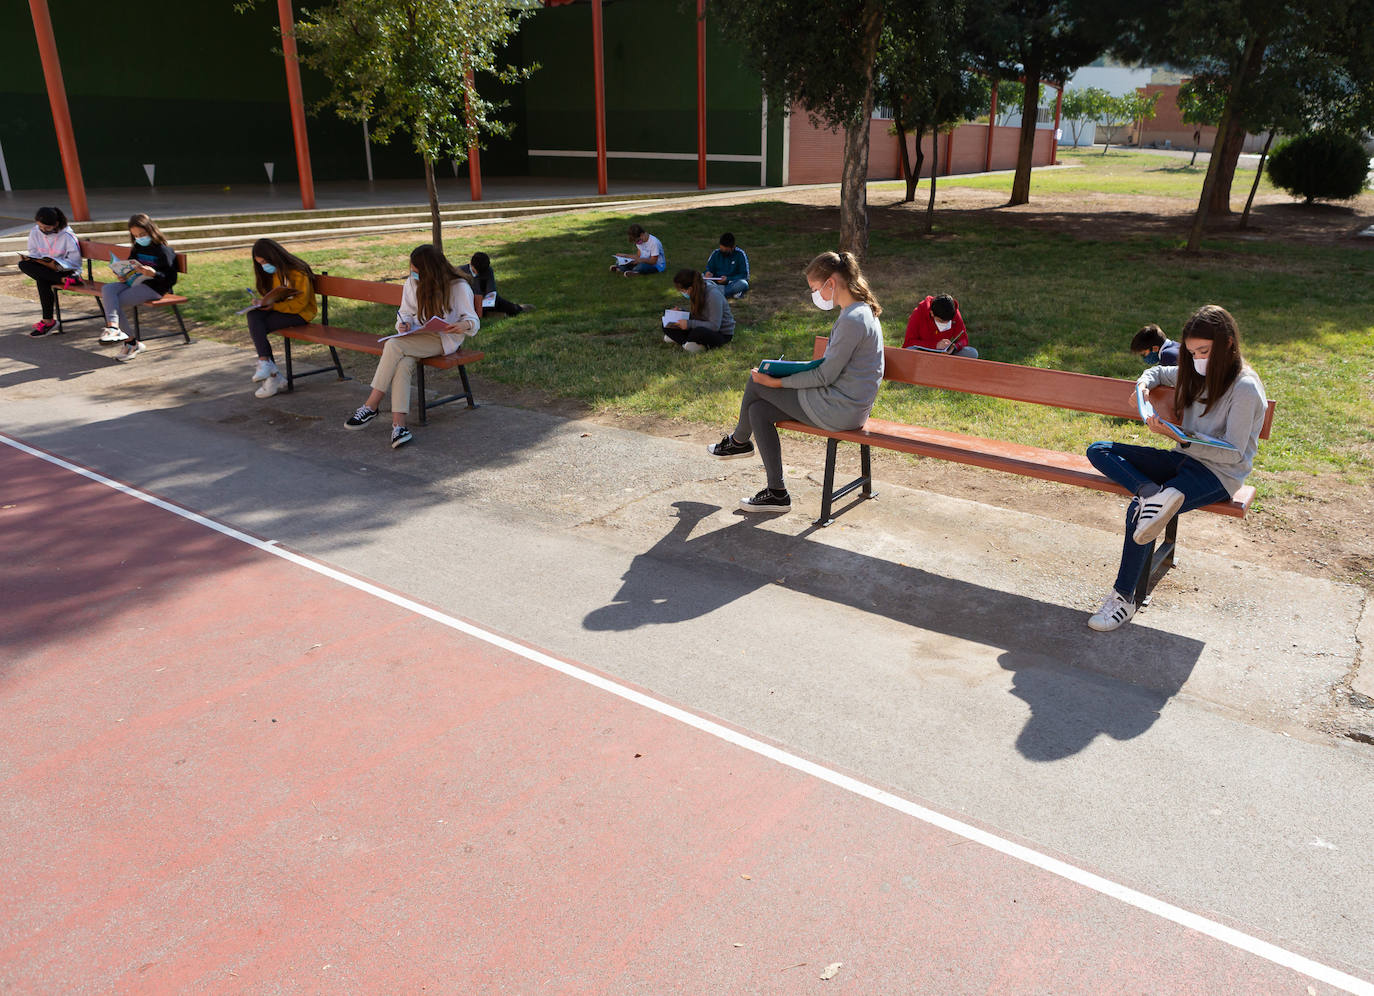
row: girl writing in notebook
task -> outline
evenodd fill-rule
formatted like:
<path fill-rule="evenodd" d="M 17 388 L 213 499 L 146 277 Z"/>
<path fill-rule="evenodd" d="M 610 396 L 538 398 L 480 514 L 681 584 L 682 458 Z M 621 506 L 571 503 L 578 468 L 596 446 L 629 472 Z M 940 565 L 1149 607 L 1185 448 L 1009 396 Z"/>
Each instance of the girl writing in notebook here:
<path fill-rule="evenodd" d="M 455 353 L 467 337 L 476 333 L 480 325 L 470 283 L 433 244 L 424 244 L 413 250 L 410 256 L 410 273 L 405 285 L 395 327 L 398 334 L 387 339 L 367 400 L 344 422 L 347 429 L 360 429 L 377 417 L 382 397 L 390 390 L 392 414 L 391 448 L 399 448 L 412 440 L 406 424 L 410 403 L 411 382 L 417 359 Z"/>
<path fill-rule="evenodd" d="M 271 397 L 286 386 L 286 379 L 277 368 L 268 334 L 285 328 L 307 324 L 316 316 L 318 308 L 313 287 L 313 272 L 307 263 L 289 252 L 271 238 L 257 239 L 252 248 L 255 289 L 254 305 L 246 314 L 249 333 L 255 348 L 257 361 L 252 381 L 261 382 L 254 395 L 259 398 Z"/>
<path fill-rule="evenodd" d="M 676 272 L 673 281 L 678 292 L 689 300 L 689 317 L 672 323 L 665 327 L 664 341 L 681 346 L 686 351 L 694 353 L 729 343 L 733 338 L 735 322 L 722 288 L 716 284 L 705 281 L 702 274 L 694 270 L 685 268 Z"/>
<path fill-rule="evenodd" d="M 740 500 L 745 511 L 788 511 L 792 503 L 786 489 L 776 422 L 793 419 L 830 430 L 841 431 L 862 427 L 867 420 L 882 381 L 884 362 L 882 329 L 878 319 L 882 309 L 860 270 L 858 260 L 849 252 L 825 252 L 813 259 L 804 272 L 814 305 L 825 312 L 840 308 L 820 366 L 779 379 L 752 369 L 742 400 L 737 426 L 718 443 L 708 446 L 708 453 L 719 458 L 739 458 L 754 454 L 756 442 L 766 473 L 766 487 L 756 495 Z"/>
<path fill-rule="evenodd" d="M 170 292 L 177 279 L 176 254 L 157 225 L 143 212 L 129 217 L 128 228 L 132 244 L 128 259 L 131 269 L 127 277 L 103 284 L 101 288 L 102 307 L 107 323 L 99 341 L 108 344 L 125 342 L 116 359 L 122 361 L 132 360 L 147 348 L 136 336 L 132 339 L 123 329 L 128 324 L 127 309 L 156 300 Z"/>
<path fill-rule="evenodd" d="M 1175 387 L 1175 407 L 1183 430 L 1216 438 L 1230 445 L 1216 446 L 1182 442 L 1158 416 L 1150 415 L 1145 425 L 1176 444 L 1172 450 L 1110 442 L 1094 442 L 1087 450 L 1088 459 L 1101 473 L 1133 494 L 1127 509 L 1124 545 L 1117 579 L 1100 607 L 1087 622 L 1092 629 L 1105 632 L 1116 629 L 1131 619 L 1137 608 L 1134 600 L 1137 585 L 1155 540 L 1175 515 L 1233 497 L 1250 472 L 1267 411 L 1267 399 L 1259 376 L 1242 359 L 1238 326 L 1232 315 L 1220 306 L 1208 305 L 1197 310 L 1184 326 L 1178 366 L 1151 366 L 1137 380 L 1137 388 L 1147 391 L 1158 386 Z"/>
<path fill-rule="evenodd" d="M 29 335 L 38 337 L 60 330 L 54 317 L 55 310 L 54 287 L 63 286 L 72 281 L 80 282 L 81 253 L 77 238 L 63 212 L 57 207 L 40 207 L 34 215 L 35 223 L 28 235 L 25 257 L 18 264 L 19 270 L 36 282 L 40 302 L 41 319 L 33 325 Z"/>

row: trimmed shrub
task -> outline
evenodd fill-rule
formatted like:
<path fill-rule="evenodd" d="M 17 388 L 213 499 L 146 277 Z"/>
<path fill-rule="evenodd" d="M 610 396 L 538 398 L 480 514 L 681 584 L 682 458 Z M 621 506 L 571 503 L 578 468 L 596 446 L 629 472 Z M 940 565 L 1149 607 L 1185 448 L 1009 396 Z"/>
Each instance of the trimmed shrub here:
<path fill-rule="evenodd" d="M 1349 135 L 1332 132 L 1315 132 L 1296 137 L 1280 146 L 1268 158 L 1267 169 L 1271 183 L 1310 203 L 1314 200 L 1346 200 L 1357 196 L 1363 191 L 1369 170 L 1369 159 L 1360 141 Z"/>

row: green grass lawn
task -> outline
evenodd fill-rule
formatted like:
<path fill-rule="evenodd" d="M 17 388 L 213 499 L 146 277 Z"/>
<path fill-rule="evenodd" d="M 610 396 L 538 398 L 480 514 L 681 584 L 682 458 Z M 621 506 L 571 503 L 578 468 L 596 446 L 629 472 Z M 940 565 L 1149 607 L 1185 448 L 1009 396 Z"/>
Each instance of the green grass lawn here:
<path fill-rule="evenodd" d="M 1287 490 L 1301 491 L 1300 474 L 1335 472 L 1351 480 L 1368 479 L 1374 459 L 1374 257 L 1360 245 L 1320 246 L 1215 238 L 1198 259 L 1184 256 L 1179 237 L 1121 237 L 1086 218 L 1082 231 L 1064 233 L 1022 228 L 977 211 L 938 214 L 938 237 L 924 238 L 912 211 L 875 210 L 867 271 L 884 308 L 886 341 L 899 345 L 908 312 L 925 294 L 948 291 L 960 299 L 974 345 L 989 359 L 1123 377 L 1135 377 L 1142 367 L 1126 346 L 1144 322 L 1155 321 L 1172 335 L 1201 303 L 1219 303 L 1240 321 L 1245 350 L 1279 407 L 1272 438 L 1260 451 L 1261 470 L 1290 473 Z M 492 254 L 504 296 L 536 305 L 534 314 L 488 321 L 478 339 L 486 354 L 475 375 L 583 402 L 599 410 L 657 416 L 725 427 L 731 424 L 748 367 L 765 356 L 810 357 L 812 336 L 827 333 L 831 319 L 813 308 L 800 269 L 814 254 L 835 244 L 838 211 L 770 201 L 642 215 L 591 213 L 448 231 L 445 250 L 458 262 L 479 247 Z M 1138 439 L 1149 435 L 1138 425 L 1046 408 L 892 385 L 879 394 L 877 416 L 1075 451 L 1097 438 Z M 739 326 L 732 346 L 694 356 L 663 343 L 658 319 L 663 308 L 678 301 L 668 277 L 680 265 L 702 265 L 721 230 L 734 231 L 753 262 L 755 291 L 733 306 Z M 247 251 L 195 255 L 186 284 L 190 316 L 210 335 L 241 336 L 243 289 L 250 281 Z M 359 237 L 346 248 L 307 244 L 294 247 L 318 269 L 363 279 L 402 278 L 416 237 Z M 1161 156 L 1113 153 L 1105 167 L 1037 175 L 1031 191 L 1061 190 L 1138 189 L 1185 182 L 1173 172 L 1160 175 Z M 606 273 L 612 251 L 625 249 L 624 225 L 633 217 L 664 241 L 670 274 L 626 280 Z M 386 333 L 394 318 L 387 309 L 331 301 L 331 323 Z"/>

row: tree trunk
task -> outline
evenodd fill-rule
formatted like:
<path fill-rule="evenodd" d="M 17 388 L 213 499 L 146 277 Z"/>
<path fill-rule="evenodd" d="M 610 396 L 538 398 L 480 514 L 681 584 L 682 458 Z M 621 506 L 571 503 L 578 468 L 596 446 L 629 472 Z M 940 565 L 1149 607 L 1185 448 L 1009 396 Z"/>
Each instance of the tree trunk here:
<path fill-rule="evenodd" d="M 939 131 L 937 127 L 933 132 L 932 155 L 932 174 L 930 178 L 928 203 L 925 222 L 924 234 L 929 235 L 933 233 L 933 215 L 936 198 L 936 188 L 939 159 Z"/>
<path fill-rule="evenodd" d="M 1200 132 L 1195 132 L 1195 143 L 1193 153 L 1189 164 L 1190 168 L 1195 165 L 1196 158 L 1200 149 Z"/>
<path fill-rule="evenodd" d="M 874 64 L 882 28 L 884 8 L 883 0 L 866 0 L 863 12 L 863 41 L 859 55 L 865 74 L 865 90 L 858 120 L 852 118 L 845 124 L 844 153 L 841 181 L 841 208 L 839 248 L 860 257 L 865 253 L 868 245 L 868 229 L 866 187 L 869 151 L 869 139 L 874 100 Z"/>
<path fill-rule="evenodd" d="M 1220 197 L 1229 212 L 1229 196 L 1230 180 L 1234 174 L 1235 160 L 1231 162 L 1224 187 L 1219 181 L 1227 137 L 1232 130 L 1238 93 L 1242 93 L 1259 69 L 1262 62 L 1265 41 L 1253 35 L 1248 41 L 1240 65 L 1232 78 L 1229 92 L 1222 112 L 1197 208 L 1190 229 L 1186 251 L 1190 253 L 1198 252 L 1211 205 L 1218 199 L 1218 187 L 1222 188 Z M 1240 143 L 1236 143 L 1234 155 L 1239 156 Z"/>
<path fill-rule="evenodd" d="M 1247 227 L 1251 208 L 1262 176 L 1267 155 L 1276 131 L 1271 129 L 1268 134 L 1257 169 L 1256 174 L 1245 205 L 1240 223 L 1241 228 Z"/>
<path fill-rule="evenodd" d="M 1033 52 L 1024 65 L 1025 81 L 1022 105 L 1022 117 L 1017 162 L 1009 206 L 1013 206 L 1028 203 L 1029 196 L 1039 94 L 1040 61 L 1038 53 Z"/>
<path fill-rule="evenodd" d="M 895 124 L 899 146 L 899 162 L 905 184 L 905 190 L 904 203 L 914 202 L 915 190 L 920 176 L 912 172 L 910 158 L 907 148 L 907 132 L 899 117 Z M 916 139 L 918 152 L 920 139 L 918 134 Z"/>
<path fill-rule="evenodd" d="M 435 247 L 442 251 L 442 242 L 441 221 L 437 188 L 435 179 L 433 161 L 427 158 L 424 163 L 425 169 L 425 177 L 430 208 L 432 227 L 432 241 Z"/>

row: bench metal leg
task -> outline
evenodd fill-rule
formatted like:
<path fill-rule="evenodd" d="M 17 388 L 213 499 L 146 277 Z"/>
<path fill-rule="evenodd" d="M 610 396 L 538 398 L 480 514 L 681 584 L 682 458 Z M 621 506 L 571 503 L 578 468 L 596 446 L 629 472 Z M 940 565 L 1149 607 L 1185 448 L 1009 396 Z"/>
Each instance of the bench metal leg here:
<path fill-rule="evenodd" d="M 419 425 L 427 425 L 427 411 L 429 406 L 427 400 L 425 386 L 424 363 L 417 361 L 415 367 L 416 373 L 418 397 L 420 401 L 420 410 Z"/>
<path fill-rule="evenodd" d="M 862 488 L 861 500 L 876 498 L 878 494 L 872 490 L 871 467 L 871 447 L 867 444 L 860 444 L 861 476 L 838 489 L 833 488 L 839 440 L 830 437 L 827 441 L 827 456 L 823 487 L 821 514 L 813 524 L 820 527 L 828 526 L 834 521 L 832 511 L 834 503 L 857 489 Z"/>
<path fill-rule="evenodd" d="M 170 331 L 142 337 L 140 318 L 141 306 L 134 306 L 133 310 L 135 330 L 134 339 L 146 342 L 167 338 L 182 337 L 185 344 L 189 344 L 191 340 L 177 305 L 166 305 L 171 308 L 179 327 L 179 331 Z"/>
<path fill-rule="evenodd" d="M 476 409 L 476 405 L 465 365 L 460 365 L 458 368 L 463 388 L 462 392 L 443 397 L 430 402 L 426 398 L 424 386 L 424 362 L 417 362 L 417 382 L 419 394 L 421 400 L 420 413 L 420 425 L 427 424 L 427 410 L 458 400 L 466 400 L 469 409 Z"/>
<path fill-rule="evenodd" d="M 283 336 L 285 355 L 287 387 L 288 392 L 294 391 L 294 380 L 322 373 L 335 372 L 339 381 L 344 381 L 352 379 L 343 370 L 337 348 L 333 346 L 329 347 L 332 360 L 332 364 L 301 372 L 295 372 L 293 362 L 292 341 L 291 337 Z"/>
<path fill-rule="evenodd" d="M 1176 515 L 1168 524 L 1163 539 L 1151 545 L 1150 553 L 1142 567 L 1135 591 L 1134 601 L 1138 609 L 1147 603 L 1154 588 L 1167 573 L 1174 563 L 1177 531 L 1179 516 Z"/>

